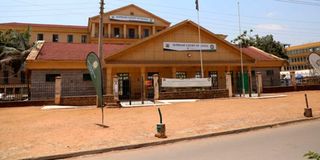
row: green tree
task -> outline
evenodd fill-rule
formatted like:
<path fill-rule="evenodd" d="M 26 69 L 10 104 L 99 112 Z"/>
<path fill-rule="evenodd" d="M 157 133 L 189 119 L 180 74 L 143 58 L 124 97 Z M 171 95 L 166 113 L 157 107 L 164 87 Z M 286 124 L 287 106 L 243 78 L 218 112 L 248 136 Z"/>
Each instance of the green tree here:
<path fill-rule="evenodd" d="M 320 160 L 320 154 L 315 152 L 309 151 L 308 153 L 304 154 L 304 157 L 309 159 Z"/>
<path fill-rule="evenodd" d="M 30 33 L 30 29 L 29 27 L 25 30 L 27 31 L 21 32 L 21 33 L 15 30 L 10 29 L 4 32 L 0 32 L 0 69 L 4 69 L 4 66 L 9 66 L 13 69 L 14 73 L 17 73 L 20 69 L 31 50 L 29 43 L 30 37 L 31 37 Z"/>
<path fill-rule="evenodd" d="M 277 56 L 281 58 L 288 59 L 288 57 L 285 51 L 284 46 L 281 42 L 274 40 L 273 35 L 260 36 L 256 34 L 257 35 L 252 36 L 248 35 L 248 31 L 244 31 L 241 35 L 237 37 L 233 40 L 231 42 L 238 45 L 239 45 L 241 41 L 242 48 L 243 47 L 253 46 L 262 50 L 268 53 L 270 53 Z M 254 31 L 250 30 L 250 34 L 251 33 Z"/>

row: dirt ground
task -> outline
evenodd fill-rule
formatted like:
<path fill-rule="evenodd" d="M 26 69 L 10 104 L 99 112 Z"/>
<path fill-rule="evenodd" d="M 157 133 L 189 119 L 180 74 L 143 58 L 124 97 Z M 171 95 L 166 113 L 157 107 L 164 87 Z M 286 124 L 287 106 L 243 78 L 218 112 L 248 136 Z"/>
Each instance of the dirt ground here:
<path fill-rule="evenodd" d="M 154 135 L 156 131 L 156 125 L 159 121 L 158 115 L 156 107 L 118 108 L 109 108 L 105 110 L 105 121 L 109 128 L 103 128 L 94 124 L 101 122 L 101 110 L 92 106 L 76 109 L 42 110 L 38 107 L 0 108 L 0 159 L 16 159 L 56 154 L 110 147 L 154 141 L 159 141 Z M 227 99 L 219 99 L 201 100 L 197 102 L 189 103 L 183 103 L 161 106 L 163 116 L 167 129 L 167 134 L 169 139 L 234 129 L 302 118 L 305 105 L 304 92 L 292 92 L 290 93 L 281 93 L 288 96 L 282 98 L 260 99 L 235 98 Z M 309 104 L 313 109 L 314 116 L 320 116 L 320 91 L 307 91 Z"/>

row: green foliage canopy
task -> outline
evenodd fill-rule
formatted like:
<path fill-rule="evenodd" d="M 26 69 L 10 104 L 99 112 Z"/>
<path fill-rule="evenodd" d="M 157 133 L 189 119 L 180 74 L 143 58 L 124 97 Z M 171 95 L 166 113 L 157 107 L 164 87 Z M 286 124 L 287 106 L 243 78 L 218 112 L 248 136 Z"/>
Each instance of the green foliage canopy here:
<path fill-rule="evenodd" d="M 25 30 L 27 31 L 21 32 L 21 33 L 15 30 L 10 29 L 4 32 L 0 31 L 0 69 L 2 69 L 6 66 L 10 66 L 16 74 L 20 69 L 31 50 L 29 43 L 31 35 L 30 34 L 30 29 L 29 27 Z"/>
<path fill-rule="evenodd" d="M 244 47 L 253 46 L 262 50 L 268 53 L 270 53 L 277 56 L 281 58 L 288 59 L 288 57 L 286 53 L 284 48 L 284 44 L 278 41 L 274 40 L 273 35 L 260 36 L 256 34 L 255 36 L 248 35 L 248 31 L 244 31 L 241 35 L 237 37 L 233 40 L 231 41 L 232 43 L 240 45 L 240 41 L 243 48 Z M 252 31 L 253 30 L 250 30 L 250 34 Z"/>

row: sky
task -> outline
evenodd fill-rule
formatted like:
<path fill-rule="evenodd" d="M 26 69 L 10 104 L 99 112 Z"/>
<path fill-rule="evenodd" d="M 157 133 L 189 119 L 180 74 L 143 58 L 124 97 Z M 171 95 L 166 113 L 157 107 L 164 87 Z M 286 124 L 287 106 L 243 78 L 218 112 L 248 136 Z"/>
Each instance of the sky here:
<path fill-rule="evenodd" d="M 239 35 L 238 7 L 237 3 L 239 2 L 240 10 L 240 21 L 241 31 L 253 29 L 252 35 L 257 34 L 261 36 L 272 34 L 277 41 L 288 44 L 294 45 L 312 42 L 320 41 L 320 0 L 218 0 L 199 0 L 200 16 L 200 25 L 215 33 L 228 35 L 227 40 L 231 40 Z M 99 4 L 100 0 L 34 0 L 0 0 L 0 8 L 1 12 L 0 19 L 0 23 L 15 22 L 50 24 L 81 25 L 86 26 L 88 23 L 88 18 L 99 14 Z M 134 4 L 168 21 L 173 25 L 187 19 L 197 22 L 197 13 L 195 7 L 195 0 L 105 0 L 105 12 L 130 4 Z"/>

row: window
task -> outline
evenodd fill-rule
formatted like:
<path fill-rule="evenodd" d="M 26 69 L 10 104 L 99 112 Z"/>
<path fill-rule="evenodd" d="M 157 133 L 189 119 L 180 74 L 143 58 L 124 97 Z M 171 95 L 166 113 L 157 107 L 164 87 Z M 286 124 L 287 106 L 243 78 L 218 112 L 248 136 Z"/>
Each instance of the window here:
<path fill-rule="evenodd" d="M 82 35 L 81 38 L 81 43 L 87 43 L 87 35 Z"/>
<path fill-rule="evenodd" d="M 198 70 L 195 74 L 195 78 L 201 78 L 201 72 L 199 71 Z"/>
<path fill-rule="evenodd" d="M 44 35 L 42 34 L 37 34 L 37 40 L 39 41 L 44 40 Z"/>
<path fill-rule="evenodd" d="M 120 38 L 120 28 L 114 28 L 114 37 L 119 38 Z"/>
<path fill-rule="evenodd" d="M 55 82 L 56 77 L 61 75 L 59 74 L 46 74 L 46 82 Z"/>
<path fill-rule="evenodd" d="M 83 74 L 83 81 L 91 81 L 91 77 L 89 73 L 85 73 L 87 74 Z"/>
<path fill-rule="evenodd" d="M 135 29 L 131 28 L 129 28 L 129 33 L 128 37 L 132 39 L 135 38 Z"/>
<path fill-rule="evenodd" d="M 24 70 L 23 72 L 22 70 L 20 73 L 20 79 L 21 83 L 26 83 L 25 74 Z"/>
<path fill-rule="evenodd" d="M 59 35 L 57 34 L 53 34 L 52 37 L 52 42 L 58 42 L 59 40 Z"/>
<path fill-rule="evenodd" d="M 187 78 L 186 72 L 182 72 L 178 71 L 180 72 L 176 72 L 176 78 L 184 79 Z"/>
<path fill-rule="evenodd" d="M 272 70 L 267 70 L 266 72 L 267 76 L 273 76 L 274 75 L 274 71 Z"/>
<path fill-rule="evenodd" d="M 69 43 L 73 43 L 73 35 L 68 35 L 67 38 L 67 42 Z"/>
<path fill-rule="evenodd" d="M 143 37 L 148 37 L 150 33 L 149 34 L 149 29 L 144 29 L 144 33 Z"/>
<path fill-rule="evenodd" d="M 3 71 L 3 75 L 4 79 L 2 80 L 4 80 L 4 84 L 8 84 L 9 82 L 8 75 L 9 77 L 9 72 L 7 71 Z"/>

